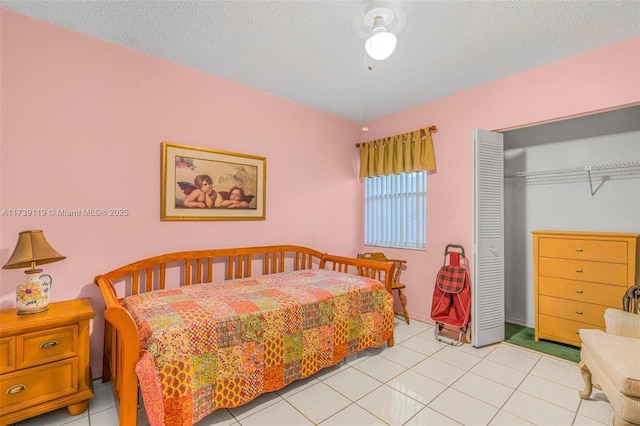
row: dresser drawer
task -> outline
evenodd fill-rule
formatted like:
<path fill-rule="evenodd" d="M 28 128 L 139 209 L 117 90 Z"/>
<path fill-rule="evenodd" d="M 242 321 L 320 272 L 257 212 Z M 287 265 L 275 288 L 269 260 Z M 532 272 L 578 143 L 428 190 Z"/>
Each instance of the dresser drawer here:
<path fill-rule="evenodd" d="M 0 376 L 0 416 L 32 406 L 60 398 L 78 392 L 77 357 L 64 360 L 7 374 Z"/>
<path fill-rule="evenodd" d="M 583 302 L 540 295 L 539 298 L 539 314 L 572 320 L 586 323 L 604 328 L 605 327 L 604 316 L 604 312 L 607 306 Z"/>
<path fill-rule="evenodd" d="M 627 256 L 628 250 L 627 243 L 623 241 L 591 240 L 587 239 L 569 239 L 547 238 L 540 238 L 538 250 L 541 257 L 547 257 L 594 261 L 618 263 L 626 264 L 628 261 Z"/>
<path fill-rule="evenodd" d="M 540 276 L 538 294 L 545 295 L 589 303 L 600 304 L 610 306 L 622 306 L 622 299 L 626 289 L 619 286 L 594 283 L 583 281 L 578 281 L 552 277 Z"/>
<path fill-rule="evenodd" d="M 581 340 L 578 333 L 578 329 L 600 329 L 604 331 L 604 328 L 576 321 L 543 315 L 539 315 L 538 318 L 538 337 L 542 339 L 546 339 L 564 343 L 576 346 L 581 346 Z"/>
<path fill-rule="evenodd" d="M 627 287 L 627 264 L 622 264 L 586 261 L 541 257 L 538 260 L 538 271 L 539 275 L 575 280 L 609 284 Z"/>
<path fill-rule="evenodd" d="M 50 362 L 72 357 L 77 355 L 77 336 L 78 332 L 77 325 L 74 325 L 37 332 L 29 333 L 16 337 L 17 341 L 17 368 L 25 368 Z"/>
<path fill-rule="evenodd" d="M 15 370 L 15 337 L 9 337 L 0 339 L 0 374 L 1 374 Z"/>

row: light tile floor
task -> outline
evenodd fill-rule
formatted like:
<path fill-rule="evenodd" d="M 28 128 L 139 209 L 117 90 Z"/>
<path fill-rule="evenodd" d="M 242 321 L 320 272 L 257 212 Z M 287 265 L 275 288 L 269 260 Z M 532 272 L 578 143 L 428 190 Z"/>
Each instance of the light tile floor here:
<path fill-rule="evenodd" d="M 474 348 L 467 344 L 460 347 L 449 346 L 435 340 L 432 326 L 414 321 L 409 325 L 398 319 L 395 327 L 395 347 L 366 350 L 310 377 L 293 383 L 279 391 L 263 395 L 242 407 L 218 410 L 199 422 L 196 426 L 227 425 L 314 425 L 333 426 L 360 425 L 539 425 L 611 425 L 611 408 L 604 394 L 595 388 L 590 400 L 581 400 L 577 392 L 584 387 L 577 364 L 503 343 L 481 348 Z M 18 426 L 116 426 L 118 417 L 110 383 L 102 384 L 100 380 L 94 380 L 95 395 L 86 413 L 73 417 L 64 409 L 19 422 Z M 138 425 L 147 425 L 146 415 L 141 408 Z"/>

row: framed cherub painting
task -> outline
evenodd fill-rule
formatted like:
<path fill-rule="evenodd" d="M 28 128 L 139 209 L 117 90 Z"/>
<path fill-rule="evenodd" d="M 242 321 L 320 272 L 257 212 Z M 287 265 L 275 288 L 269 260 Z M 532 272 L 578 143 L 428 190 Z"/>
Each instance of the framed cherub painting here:
<path fill-rule="evenodd" d="M 162 147 L 162 179 L 161 202 L 161 220 L 265 220 L 265 205 L 266 158 L 262 157 L 163 142 Z"/>

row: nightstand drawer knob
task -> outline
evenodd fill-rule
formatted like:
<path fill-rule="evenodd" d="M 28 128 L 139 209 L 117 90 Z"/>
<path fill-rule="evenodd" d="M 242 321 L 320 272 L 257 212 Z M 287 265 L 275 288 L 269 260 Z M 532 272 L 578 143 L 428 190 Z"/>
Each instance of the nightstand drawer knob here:
<path fill-rule="evenodd" d="M 576 293 L 581 294 L 583 293 L 583 290 L 579 289 L 576 289 Z"/>
<path fill-rule="evenodd" d="M 579 310 L 574 311 L 577 313 L 575 314 L 582 315 L 583 313 L 583 311 Z"/>
<path fill-rule="evenodd" d="M 579 273 L 583 272 L 583 269 L 576 269 L 576 272 L 580 272 Z"/>
<path fill-rule="evenodd" d="M 53 347 L 58 345 L 60 343 L 56 340 L 49 340 L 44 342 L 40 345 L 41 350 L 42 349 L 45 349 Z"/>
<path fill-rule="evenodd" d="M 23 384 L 19 384 L 13 386 L 8 389 L 7 388 L 6 394 L 9 395 L 15 394 L 20 392 L 26 389 L 28 387 L 27 386 Z"/>
<path fill-rule="evenodd" d="M 576 252 L 581 252 L 584 250 L 581 248 L 576 248 Z"/>

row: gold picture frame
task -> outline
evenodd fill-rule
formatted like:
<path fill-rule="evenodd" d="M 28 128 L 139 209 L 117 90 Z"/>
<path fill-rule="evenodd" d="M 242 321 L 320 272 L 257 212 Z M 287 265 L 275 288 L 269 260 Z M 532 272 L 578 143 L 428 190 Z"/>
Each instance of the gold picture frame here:
<path fill-rule="evenodd" d="M 257 156 L 183 145 L 170 142 L 162 142 L 162 151 L 161 220 L 265 220 L 266 158 Z"/>

